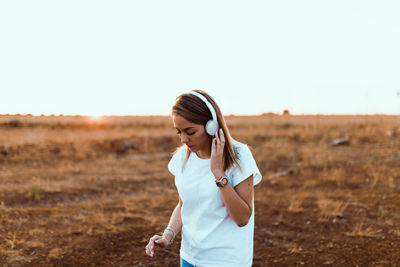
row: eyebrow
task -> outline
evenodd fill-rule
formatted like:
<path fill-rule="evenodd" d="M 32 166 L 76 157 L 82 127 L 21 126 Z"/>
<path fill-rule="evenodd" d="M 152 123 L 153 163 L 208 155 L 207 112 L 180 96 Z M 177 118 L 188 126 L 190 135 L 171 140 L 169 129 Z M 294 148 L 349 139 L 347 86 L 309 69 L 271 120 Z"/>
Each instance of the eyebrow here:
<path fill-rule="evenodd" d="M 188 127 L 182 130 L 186 131 L 190 129 L 195 127 Z M 180 130 L 178 128 L 175 129 Z"/>

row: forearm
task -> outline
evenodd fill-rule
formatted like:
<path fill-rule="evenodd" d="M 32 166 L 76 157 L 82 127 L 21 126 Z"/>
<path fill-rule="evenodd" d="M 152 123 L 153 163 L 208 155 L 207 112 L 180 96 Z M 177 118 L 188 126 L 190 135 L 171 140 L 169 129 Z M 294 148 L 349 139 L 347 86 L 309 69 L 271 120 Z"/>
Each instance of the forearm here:
<path fill-rule="evenodd" d="M 239 226 L 241 227 L 246 225 L 252 213 L 252 209 L 238 194 L 229 182 L 225 187 L 220 187 L 220 191 L 222 198 L 230 216 L 235 222 Z"/>
<path fill-rule="evenodd" d="M 169 223 L 167 227 L 168 228 L 172 229 L 175 233 L 176 234 L 178 234 L 181 230 L 182 226 L 181 211 L 181 205 L 178 203 L 171 215 Z M 170 238 L 168 235 L 168 242 Z"/>
<path fill-rule="evenodd" d="M 230 183 L 221 184 L 219 188 L 222 198 L 230 216 L 239 227 L 245 226 L 248 222 L 252 214 L 253 192 L 253 175 L 251 175 L 246 179 L 236 185 L 234 189 Z M 215 179 L 218 181 L 224 176 L 226 176 L 224 166 L 224 149 L 225 141 L 223 129 L 222 128 L 215 134 L 215 138 L 212 140 L 211 153 L 211 160 L 210 167 Z"/>

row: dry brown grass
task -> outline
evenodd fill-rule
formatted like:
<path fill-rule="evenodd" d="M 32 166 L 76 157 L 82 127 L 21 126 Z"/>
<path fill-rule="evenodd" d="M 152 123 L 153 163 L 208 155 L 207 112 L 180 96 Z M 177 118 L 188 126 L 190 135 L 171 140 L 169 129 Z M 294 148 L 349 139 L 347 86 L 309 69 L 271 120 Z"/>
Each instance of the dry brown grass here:
<path fill-rule="evenodd" d="M 375 229 L 375 227 L 371 226 L 366 226 L 361 223 L 357 225 L 356 225 L 351 232 L 346 232 L 346 235 L 351 236 L 367 237 L 371 237 L 378 238 L 383 237 L 382 233 L 382 229 Z"/>
<path fill-rule="evenodd" d="M 331 200 L 332 199 L 327 199 L 321 198 L 323 199 L 318 199 L 317 203 L 320 210 L 320 214 L 319 221 L 328 221 L 334 219 L 338 219 L 342 218 L 347 207 L 349 203 L 347 202 Z"/>
<path fill-rule="evenodd" d="M 173 247 L 158 254 L 155 259 L 146 258 L 143 248 L 150 236 L 163 230 L 178 199 L 172 177 L 166 168 L 171 152 L 180 144 L 169 117 L 111 117 L 95 120 L 85 117 L 68 117 L 0 116 L 0 262 L 1 266 L 174 266 L 178 265 L 179 237 Z M 399 126 L 396 116 L 231 116 L 226 118 L 233 137 L 250 145 L 265 180 L 255 188 L 256 227 L 255 232 L 254 266 L 318 266 L 323 264 L 341 266 L 392 264 L 400 261 L 400 207 Z M 332 146 L 333 139 L 347 137 L 351 140 L 349 146 Z M 21 121 L 23 125 L 9 125 L 11 119 Z"/>

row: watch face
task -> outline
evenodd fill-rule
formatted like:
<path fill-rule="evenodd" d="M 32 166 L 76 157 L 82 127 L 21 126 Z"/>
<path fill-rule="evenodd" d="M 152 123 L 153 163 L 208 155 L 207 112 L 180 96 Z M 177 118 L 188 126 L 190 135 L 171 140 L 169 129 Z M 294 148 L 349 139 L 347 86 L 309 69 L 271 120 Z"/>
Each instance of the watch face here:
<path fill-rule="evenodd" d="M 222 179 L 222 184 L 225 185 L 228 183 L 228 179 L 227 178 L 223 178 L 225 179 Z"/>

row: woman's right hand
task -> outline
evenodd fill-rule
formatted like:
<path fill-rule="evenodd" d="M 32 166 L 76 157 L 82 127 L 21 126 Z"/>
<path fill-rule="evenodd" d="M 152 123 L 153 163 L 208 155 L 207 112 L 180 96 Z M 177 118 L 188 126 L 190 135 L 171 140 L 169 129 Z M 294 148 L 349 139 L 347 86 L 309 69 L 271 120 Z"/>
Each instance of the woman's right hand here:
<path fill-rule="evenodd" d="M 153 257 L 155 251 L 161 248 L 165 248 L 168 246 L 169 242 L 165 236 L 154 235 L 154 236 L 150 238 L 149 243 L 146 245 L 145 250 L 147 255 L 151 257 Z"/>

